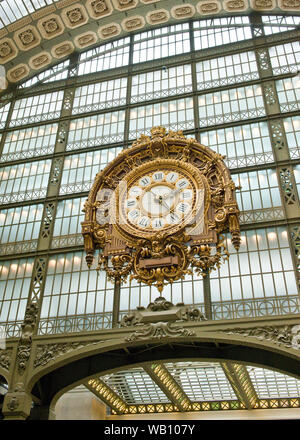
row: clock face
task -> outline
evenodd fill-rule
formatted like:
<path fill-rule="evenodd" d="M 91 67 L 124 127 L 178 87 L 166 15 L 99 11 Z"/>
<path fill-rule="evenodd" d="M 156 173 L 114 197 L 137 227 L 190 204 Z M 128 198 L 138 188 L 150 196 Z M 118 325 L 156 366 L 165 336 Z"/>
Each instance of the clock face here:
<path fill-rule="evenodd" d="M 139 231 L 146 233 L 153 233 L 161 231 L 167 231 L 171 233 L 173 230 L 184 226 L 190 218 L 196 202 L 196 197 L 197 189 L 194 181 L 185 170 L 181 170 L 177 167 L 165 166 L 147 169 L 140 173 L 137 172 L 135 176 L 127 182 L 127 191 L 120 197 L 121 217 L 131 231 L 138 235 Z"/>

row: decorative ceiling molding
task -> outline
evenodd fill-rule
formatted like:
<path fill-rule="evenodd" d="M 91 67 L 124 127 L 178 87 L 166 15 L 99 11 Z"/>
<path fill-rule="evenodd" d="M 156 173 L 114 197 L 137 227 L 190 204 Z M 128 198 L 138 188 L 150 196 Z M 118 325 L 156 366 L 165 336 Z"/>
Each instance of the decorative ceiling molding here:
<path fill-rule="evenodd" d="M 41 41 L 41 37 L 36 27 L 32 25 L 29 25 L 19 30 L 14 33 L 14 39 L 19 49 L 24 51 L 28 51 L 33 48 L 39 45 Z"/>
<path fill-rule="evenodd" d="M 299 11 L 300 7 L 300 0 L 278 0 L 278 7 L 284 11 Z"/>
<path fill-rule="evenodd" d="M 77 3 L 63 10 L 61 14 L 62 19 L 67 27 L 71 29 L 72 29 L 76 28 L 85 24 L 89 21 L 89 17 L 87 11 L 81 4 Z"/>
<path fill-rule="evenodd" d="M 81 50 L 119 36 L 126 36 L 131 32 L 143 29 L 148 31 L 153 26 L 178 23 L 185 19 L 196 18 L 204 18 L 232 14 L 249 13 L 254 10 L 281 14 L 287 12 L 300 15 L 300 0 L 191 0 L 187 3 L 178 2 L 179 4 L 165 0 L 88 0 L 80 2 L 76 0 L 62 0 L 54 4 L 45 7 L 19 20 L 0 30 L 0 64 L 5 66 L 7 73 L 7 80 L 14 83 L 29 77 L 48 66 L 55 64 L 57 60 L 68 56 L 75 50 Z M 36 61 L 42 52 L 44 56 L 44 63 Z M 48 55 L 46 63 L 46 52 Z M 40 48 L 40 52 L 36 49 Z"/>
<path fill-rule="evenodd" d="M 16 57 L 19 51 L 13 40 L 12 40 L 8 38 L 3 38 L 5 39 L 1 40 L 0 47 L 0 64 L 4 64 Z"/>
<path fill-rule="evenodd" d="M 29 63 L 29 65 L 32 69 L 37 70 L 38 70 L 45 67 L 51 62 L 52 58 L 52 56 L 47 52 L 44 51 L 30 58 Z"/>
<path fill-rule="evenodd" d="M 183 5 L 171 7 L 171 16 L 176 19 L 185 19 L 193 17 L 196 11 L 195 7 L 193 5 L 189 4 L 185 4 Z"/>
<path fill-rule="evenodd" d="M 100 38 L 105 39 L 112 38 L 118 36 L 121 32 L 121 26 L 117 23 L 109 23 L 111 24 L 100 27 L 98 32 L 100 37 Z"/>
<path fill-rule="evenodd" d="M 98 37 L 96 33 L 91 31 L 88 31 L 75 37 L 74 40 L 75 46 L 79 48 L 79 49 L 84 48 L 96 43 L 98 41 Z"/>
<path fill-rule="evenodd" d="M 15 83 L 21 80 L 27 76 L 28 76 L 30 69 L 28 65 L 23 63 L 21 63 L 9 70 L 8 70 L 7 74 L 7 78 L 9 82 Z"/>
<path fill-rule="evenodd" d="M 128 10 L 134 8 L 138 5 L 138 0 L 112 0 L 114 6 L 116 10 L 121 11 Z"/>
<path fill-rule="evenodd" d="M 276 6 L 276 0 L 250 0 L 250 5 L 254 10 L 259 11 L 269 11 L 273 10 Z"/>
<path fill-rule="evenodd" d="M 72 42 L 67 40 L 66 40 L 54 46 L 53 47 L 51 50 L 51 55 L 52 53 L 53 57 L 58 58 L 58 59 L 63 58 L 71 54 L 74 50 L 74 46 Z"/>
<path fill-rule="evenodd" d="M 129 32 L 141 29 L 142 28 L 145 26 L 145 20 L 143 16 L 132 16 L 132 17 L 124 19 L 121 24 L 124 30 Z"/>
<path fill-rule="evenodd" d="M 37 27 L 42 37 L 46 39 L 51 39 L 56 37 L 64 32 L 65 28 L 61 18 L 56 14 L 52 14 L 40 19 L 37 23 Z"/>
<path fill-rule="evenodd" d="M 205 15 L 218 14 L 221 10 L 222 8 L 220 2 L 215 0 L 203 0 L 205 1 L 200 1 L 197 5 L 197 9 L 200 14 Z"/>
<path fill-rule="evenodd" d="M 223 9 L 229 12 L 242 12 L 246 11 L 249 7 L 249 3 L 248 0 L 225 0 L 223 3 Z"/>
<path fill-rule="evenodd" d="M 88 0 L 86 4 L 86 7 L 88 12 L 91 17 L 92 18 L 96 20 L 101 18 L 104 17 L 111 15 L 114 9 L 112 5 L 110 0 Z"/>

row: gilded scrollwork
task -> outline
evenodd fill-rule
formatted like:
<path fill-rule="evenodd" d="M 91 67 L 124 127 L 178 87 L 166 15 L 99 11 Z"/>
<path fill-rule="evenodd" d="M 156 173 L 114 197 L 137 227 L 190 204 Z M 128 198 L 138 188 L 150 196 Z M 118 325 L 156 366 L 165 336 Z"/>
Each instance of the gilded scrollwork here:
<path fill-rule="evenodd" d="M 149 285 L 155 284 L 159 292 L 162 292 L 165 284 L 176 281 L 182 278 L 187 274 L 191 274 L 191 271 L 187 268 L 189 263 L 188 256 L 188 251 L 184 240 L 188 240 L 187 236 L 180 235 L 176 237 L 166 237 L 158 234 L 153 239 L 139 240 L 134 257 L 133 264 L 134 272 L 131 276 L 131 279 L 135 279 L 139 282 L 143 282 Z"/>
<path fill-rule="evenodd" d="M 98 265 L 97 270 L 101 270 L 102 264 L 106 272 L 109 280 L 113 281 L 116 279 L 120 281 L 125 281 L 132 270 L 133 264 L 133 257 L 129 254 L 117 255 L 113 255 L 109 261 L 107 257 L 106 259 L 102 254 L 99 255 Z"/>
<path fill-rule="evenodd" d="M 217 244 L 215 250 L 214 254 L 212 254 L 212 248 L 207 245 L 202 245 L 192 246 L 189 253 L 191 267 L 195 268 L 195 272 L 205 277 L 209 272 L 217 267 L 219 267 L 222 261 L 228 260 L 229 254 L 222 239 L 221 235 Z"/>

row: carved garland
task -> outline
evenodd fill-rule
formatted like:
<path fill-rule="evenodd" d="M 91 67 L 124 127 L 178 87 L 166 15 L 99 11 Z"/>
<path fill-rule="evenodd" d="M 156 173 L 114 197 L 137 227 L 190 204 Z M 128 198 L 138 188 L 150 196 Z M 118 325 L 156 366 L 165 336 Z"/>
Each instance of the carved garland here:
<path fill-rule="evenodd" d="M 292 326 L 273 327 L 272 326 L 266 327 L 261 327 L 246 329 L 241 328 L 237 328 L 233 330 L 225 330 L 224 332 L 228 334 L 234 334 L 241 335 L 247 337 L 254 337 L 262 341 L 268 341 L 274 343 L 278 345 L 282 345 L 287 348 L 291 348 L 293 349 L 300 350 L 300 325 L 296 325 Z"/>
<path fill-rule="evenodd" d="M 37 319 L 38 307 L 37 302 L 32 302 L 26 309 L 24 321 L 22 325 L 22 330 L 21 335 L 18 346 L 17 354 L 17 358 L 18 372 L 21 377 L 24 374 L 26 367 L 28 361 L 30 356 L 32 343 L 32 338 L 36 324 Z"/>
<path fill-rule="evenodd" d="M 91 345 L 95 345 L 95 344 L 107 342 L 109 340 L 97 340 L 99 341 L 77 342 L 65 343 L 61 343 L 41 345 L 37 346 L 35 359 L 34 362 L 34 368 L 44 366 L 50 362 L 54 361 L 57 358 L 65 354 L 85 347 Z"/>

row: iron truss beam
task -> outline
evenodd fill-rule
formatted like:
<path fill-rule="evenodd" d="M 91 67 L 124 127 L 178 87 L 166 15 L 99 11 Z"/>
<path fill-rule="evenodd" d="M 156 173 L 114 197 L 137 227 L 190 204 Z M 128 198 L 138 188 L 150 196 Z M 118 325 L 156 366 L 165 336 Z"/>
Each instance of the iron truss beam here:
<path fill-rule="evenodd" d="M 150 365 L 144 365 L 143 367 L 146 372 L 159 387 L 170 400 L 178 409 L 179 411 L 184 412 L 188 411 L 192 409 L 192 403 L 179 384 L 175 381 L 173 377 L 166 368 L 163 364 L 152 364 Z"/>
<path fill-rule="evenodd" d="M 108 386 L 101 380 L 97 378 L 93 378 L 84 383 L 85 387 L 94 394 L 107 405 L 111 408 L 114 413 L 120 415 L 129 412 L 128 406 L 124 400 L 119 396 Z"/>
<path fill-rule="evenodd" d="M 244 365 L 238 364 L 231 362 L 222 362 L 221 365 L 225 374 L 231 385 L 236 395 L 246 408 L 247 409 L 251 409 L 255 408 L 258 402 L 258 397 L 254 388 L 247 370 Z"/>
<path fill-rule="evenodd" d="M 222 401 L 211 401 L 193 402 L 190 410 L 191 412 L 235 410 L 246 410 L 245 405 L 241 402 L 237 400 L 226 400 Z M 177 406 L 170 403 L 160 403 L 156 404 L 150 403 L 149 404 L 129 405 L 126 414 L 146 414 L 179 412 Z M 256 404 L 254 409 L 275 409 L 300 408 L 300 398 L 274 398 L 272 399 L 260 399 Z M 113 409 L 112 414 L 117 414 Z"/>

